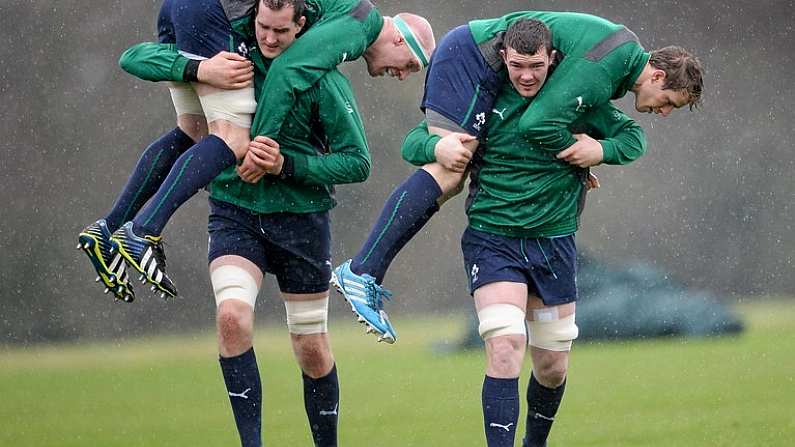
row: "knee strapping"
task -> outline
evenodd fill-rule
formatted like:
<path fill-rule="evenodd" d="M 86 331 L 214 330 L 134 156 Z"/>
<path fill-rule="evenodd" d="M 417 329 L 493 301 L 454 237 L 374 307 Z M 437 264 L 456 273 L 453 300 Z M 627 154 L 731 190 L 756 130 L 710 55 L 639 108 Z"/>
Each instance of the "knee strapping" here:
<path fill-rule="evenodd" d="M 285 305 L 288 329 L 291 334 L 300 335 L 306 335 L 323 333 L 327 333 L 328 303 L 330 298 L 326 297 L 321 299 L 308 301 L 285 301 Z"/>
<path fill-rule="evenodd" d="M 214 269 L 210 275 L 217 306 L 225 300 L 234 299 L 244 301 L 254 308 L 258 292 L 258 288 L 256 280 L 247 270 L 235 265 L 223 265 Z"/>
<path fill-rule="evenodd" d="M 478 330 L 482 338 L 486 340 L 493 337 L 507 335 L 526 335 L 525 314 L 523 310 L 513 305 L 507 304 L 493 304 L 483 308 L 478 312 L 479 326 Z"/>
<path fill-rule="evenodd" d="M 206 119 L 208 123 L 218 120 L 226 120 L 240 127 L 251 128 L 252 117 L 256 109 L 256 102 L 253 88 L 244 88 L 236 90 L 226 90 L 199 97 Z"/>
<path fill-rule="evenodd" d="M 573 314 L 565 318 L 550 320 L 537 320 L 528 322 L 529 332 L 529 344 L 536 347 L 552 351 L 571 351 L 572 341 L 578 337 L 578 328 L 575 323 L 575 315 Z"/>
<path fill-rule="evenodd" d="M 190 84 L 174 82 L 169 84 L 169 89 L 176 114 L 178 116 L 187 114 L 204 116 L 203 108 L 198 96 Z"/>

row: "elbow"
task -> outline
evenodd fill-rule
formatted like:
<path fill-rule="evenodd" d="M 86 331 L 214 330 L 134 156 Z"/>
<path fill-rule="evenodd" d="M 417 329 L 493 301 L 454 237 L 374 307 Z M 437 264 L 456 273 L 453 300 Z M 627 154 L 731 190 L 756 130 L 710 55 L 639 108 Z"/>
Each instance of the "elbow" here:
<path fill-rule="evenodd" d="M 417 163 L 414 157 L 415 153 L 410 146 L 404 143 L 404 144 L 401 149 L 401 153 L 403 160 L 413 165 L 417 165 Z"/>
<path fill-rule="evenodd" d="M 137 44 L 125 50 L 120 57 L 118 63 L 121 69 L 128 73 L 133 74 L 135 57 L 137 51 L 140 44 Z"/>
<path fill-rule="evenodd" d="M 371 165 L 369 160 L 366 160 L 366 162 L 362 164 L 361 168 L 359 171 L 359 182 L 363 182 L 367 180 L 368 179 L 371 172 Z"/>
<path fill-rule="evenodd" d="M 363 182 L 367 180 L 370 174 L 371 170 L 371 162 L 369 157 L 362 157 L 357 164 L 352 174 L 352 182 L 357 183 Z"/>

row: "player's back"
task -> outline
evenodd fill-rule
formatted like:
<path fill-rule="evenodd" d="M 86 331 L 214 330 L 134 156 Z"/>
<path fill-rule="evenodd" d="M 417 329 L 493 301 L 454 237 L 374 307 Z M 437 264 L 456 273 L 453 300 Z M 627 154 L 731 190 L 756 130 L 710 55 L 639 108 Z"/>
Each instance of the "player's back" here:
<path fill-rule="evenodd" d="M 489 40 L 498 34 L 505 31 L 516 21 L 522 19 L 536 19 L 545 23 L 550 29 L 552 35 L 553 47 L 567 56 L 584 57 L 592 49 L 609 36 L 623 29 L 623 25 L 613 23 L 606 19 L 589 14 L 568 12 L 534 11 L 519 11 L 494 19 L 476 20 L 470 22 L 470 28 L 475 39 L 479 43 Z"/>

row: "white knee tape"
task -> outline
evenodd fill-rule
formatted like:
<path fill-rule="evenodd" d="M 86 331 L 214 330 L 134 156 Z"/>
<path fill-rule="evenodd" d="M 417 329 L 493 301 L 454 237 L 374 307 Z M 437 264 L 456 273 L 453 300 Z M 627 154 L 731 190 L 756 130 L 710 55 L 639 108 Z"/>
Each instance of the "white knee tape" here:
<path fill-rule="evenodd" d="M 233 299 L 244 301 L 254 308 L 258 293 L 258 289 L 256 281 L 249 272 L 239 266 L 231 265 L 222 265 L 211 272 L 210 276 L 217 305 L 226 300 Z"/>
<path fill-rule="evenodd" d="M 521 309 L 513 305 L 507 304 L 494 304 L 485 307 L 478 312 L 479 324 L 479 333 L 484 340 L 497 336 L 510 335 L 526 335 L 525 314 Z"/>
<path fill-rule="evenodd" d="M 256 109 L 256 102 L 253 88 L 244 88 L 236 90 L 226 90 L 199 97 L 206 119 L 208 123 L 218 120 L 226 120 L 240 127 L 251 128 L 252 117 Z"/>
<path fill-rule="evenodd" d="M 573 314 L 565 318 L 552 320 L 537 320 L 528 322 L 529 332 L 529 344 L 536 347 L 552 351 L 571 351 L 572 341 L 578 337 L 578 328 L 575 323 L 575 315 Z"/>
<path fill-rule="evenodd" d="M 291 334 L 302 335 L 325 333 L 327 332 L 328 304 L 330 298 L 326 297 L 321 299 L 309 301 L 285 301 L 285 305 L 288 329 Z"/>
<path fill-rule="evenodd" d="M 201 103 L 197 94 L 189 83 L 183 83 L 173 82 L 169 84 L 169 89 L 175 110 L 177 116 L 188 114 L 203 116 L 204 114 Z"/>

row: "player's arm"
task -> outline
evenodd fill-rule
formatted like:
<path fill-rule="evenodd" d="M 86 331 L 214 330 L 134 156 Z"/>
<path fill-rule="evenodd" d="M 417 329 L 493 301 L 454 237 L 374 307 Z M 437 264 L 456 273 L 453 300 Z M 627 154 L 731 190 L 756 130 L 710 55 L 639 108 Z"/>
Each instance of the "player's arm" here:
<path fill-rule="evenodd" d="M 119 60 L 119 64 L 122 69 L 130 74 L 143 80 L 156 82 L 161 81 L 168 81 L 181 82 L 185 81 L 185 70 L 190 60 L 179 54 L 174 44 L 161 44 L 153 42 L 142 42 L 131 47 L 124 51 Z"/>
<path fill-rule="evenodd" d="M 601 163 L 619 165 L 628 164 L 645 153 L 646 149 L 646 138 L 642 127 L 613 105 L 609 103 L 588 112 L 571 127 L 576 134 L 576 143 L 558 154 L 558 158 L 576 166 L 587 168 Z"/>
<path fill-rule="evenodd" d="M 346 17 L 316 24 L 300 37 L 283 53 L 274 60 L 270 67 L 263 87 L 257 99 L 258 106 L 251 128 L 252 136 L 261 135 L 276 138 L 287 115 L 294 105 L 297 95 L 309 89 L 323 76 L 343 61 L 356 59 L 364 52 L 367 44 L 361 30 L 361 23 Z"/>
<path fill-rule="evenodd" d="M 441 140 L 441 136 L 429 133 L 427 122 L 424 120 L 408 132 L 404 140 L 401 149 L 403 159 L 413 165 L 418 166 L 422 166 L 437 161 L 434 153 L 436 144 Z"/>
<path fill-rule="evenodd" d="M 647 147 L 645 132 L 641 126 L 619 109 L 611 104 L 607 104 L 589 114 L 588 121 L 602 137 L 599 141 L 603 151 L 603 163 L 614 165 L 625 165 L 645 154 Z"/>
<path fill-rule="evenodd" d="M 237 89 L 250 86 L 253 76 L 253 66 L 250 61 L 235 53 L 222 52 L 211 58 L 201 61 L 188 59 L 180 54 L 174 44 L 163 44 L 152 42 L 143 42 L 129 48 L 120 56 L 119 65 L 123 70 L 143 80 L 156 82 L 163 81 L 186 82 L 199 82 L 223 89 Z"/>
<path fill-rule="evenodd" d="M 318 88 L 318 99 L 320 122 L 329 140 L 330 152 L 326 154 L 312 155 L 296 154 L 288 156 L 287 164 L 293 164 L 287 177 L 293 181 L 304 184 L 325 185 L 363 182 L 370 175 L 371 161 L 363 124 L 349 83 L 341 76 L 332 74 L 320 81 Z"/>
<path fill-rule="evenodd" d="M 601 66 L 595 65 L 585 68 L 581 65 L 571 68 L 574 65 L 565 59 L 551 75 L 520 119 L 519 128 L 528 139 L 548 150 L 555 152 L 562 151 L 576 142 L 575 138 L 568 128 L 587 111 L 609 101 L 611 93 L 611 82 L 607 72 Z"/>
<path fill-rule="evenodd" d="M 477 146 L 477 140 L 474 136 L 464 133 L 453 132 L 428 126 L 427 121 L 423 121 L 408 133 L 404 140 L 401 150 L 404 160 L 416 166 L 424 166 L 431 163 L 438 163 L 447 170 L 459 173 L 463 173 L 471 159 Z"/>

